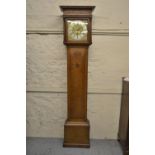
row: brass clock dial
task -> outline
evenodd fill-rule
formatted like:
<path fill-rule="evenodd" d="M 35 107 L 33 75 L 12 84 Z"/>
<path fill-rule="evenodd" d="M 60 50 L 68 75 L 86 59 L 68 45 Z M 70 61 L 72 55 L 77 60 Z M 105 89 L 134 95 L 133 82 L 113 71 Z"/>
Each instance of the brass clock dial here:
<path fill-rule="evenodd" d="M 87 24 L 88 26 L 88 21 L 84 20 L 67 20 L 68 32 L 68 40 L 71 41 L 87 41 L 87 37 L 88 31 L 87 26 L 88 28 Z"/>

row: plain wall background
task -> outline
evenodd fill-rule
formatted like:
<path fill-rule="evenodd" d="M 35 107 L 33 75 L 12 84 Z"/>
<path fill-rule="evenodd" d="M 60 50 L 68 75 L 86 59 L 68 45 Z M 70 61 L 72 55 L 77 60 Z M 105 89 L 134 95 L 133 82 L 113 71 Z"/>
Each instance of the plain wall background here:
<path fill-rule="evenodd" d="M 27 137 L 63 137 L 63 128 L 67 113 L 67 96 L 66 92 L 67 88 L 67 68 L 66 64 L 67 60 L 66 53 L 66 48 L 63 44 L 63 26 L 62 13 L 59 8 L 59 5 L 76 5 L 77 1 L 73 0 L 27 0 Z M 93 43 L 89 48 L 88 69 L 88 118 L 90 121 L 91 127 L 90 134 L 91 138 L 104 139 L 104 138 L 111 139 L 116 139 L 118 130 L 120 108 L 122 81 L 122 77 L 128 76 L 128 0 L 84 0 L 79 0 L 77 5 L 95 5 L 96 7 L 93 13 L 93 19 L 92 23 L 93 31 L 93 37 L 92 35 Z"/>

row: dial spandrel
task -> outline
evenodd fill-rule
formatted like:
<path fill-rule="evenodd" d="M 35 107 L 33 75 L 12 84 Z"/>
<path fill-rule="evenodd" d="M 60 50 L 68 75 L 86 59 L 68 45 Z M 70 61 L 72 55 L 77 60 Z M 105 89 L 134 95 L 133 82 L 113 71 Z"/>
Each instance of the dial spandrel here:
<path fill-rule="evenodd" d="M 87 28 L 88 22 L 83 20 L 67 20 L 68 28 L 68 40 L 71 41 L 87 41 L 87 36 L 88 32 Z"/>

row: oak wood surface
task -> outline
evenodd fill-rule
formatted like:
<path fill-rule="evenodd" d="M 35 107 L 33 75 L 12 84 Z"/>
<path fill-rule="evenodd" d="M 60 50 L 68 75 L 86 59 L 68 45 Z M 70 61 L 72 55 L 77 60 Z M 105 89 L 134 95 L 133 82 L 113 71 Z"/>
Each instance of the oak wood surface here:
<path fill-rule="evenodd" d="M 86 47 L 68 47 L 67 52 L 67 56 L 68 60 L 67 61 L 68 79 L 68 120 L 72 120 L 76 121 L 86 120 L 87 106 L 87 81 L 88 55 L 88 48 Z"/>

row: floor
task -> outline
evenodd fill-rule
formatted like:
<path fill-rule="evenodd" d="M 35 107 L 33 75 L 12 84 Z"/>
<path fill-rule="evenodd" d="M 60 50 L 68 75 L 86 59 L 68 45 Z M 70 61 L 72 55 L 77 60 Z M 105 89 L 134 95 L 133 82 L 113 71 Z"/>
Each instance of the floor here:
<path fill-rule="evenodd" d="M 27 151 L 26 155 L 123 155 L 119 143 L 115 140 L 91 140 L 91 147 L 89 148 L 64 148 L 62 147 L 63 141 L 62 139 L 46 138 L 27 138 Z"/>

